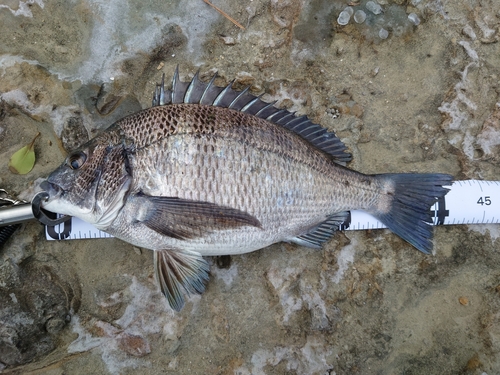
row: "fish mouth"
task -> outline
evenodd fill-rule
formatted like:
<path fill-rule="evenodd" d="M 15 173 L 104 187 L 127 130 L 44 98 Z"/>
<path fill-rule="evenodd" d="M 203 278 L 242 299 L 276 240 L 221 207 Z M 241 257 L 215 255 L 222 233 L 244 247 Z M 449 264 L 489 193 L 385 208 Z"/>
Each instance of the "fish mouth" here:
<path fill-rule="evenodd" d="M 49 201 L 57 196 L 63 195 L 64 191 L 59 185 L 52 183 L 47 180 L 45 180 L 40 184 L 40 188 L 44 191 L 49 195 Z"/>
<path fill-rule="evenodd" d="M 46 180 L 45 179 L 38 187 L 40 191 L 32 198 L 31 204 L 33 216 L 43 224 L 47 226 L 54 226 L 62 223 L 70 219 L 72 216 L 64 215 L 56 219 L 47 214 L 51 212 L 57 212 L 57 210 L 52 210 L 51 208 L 55 203 L 57 207 L 58 198 L 65 192 L 61 187 Z"/>

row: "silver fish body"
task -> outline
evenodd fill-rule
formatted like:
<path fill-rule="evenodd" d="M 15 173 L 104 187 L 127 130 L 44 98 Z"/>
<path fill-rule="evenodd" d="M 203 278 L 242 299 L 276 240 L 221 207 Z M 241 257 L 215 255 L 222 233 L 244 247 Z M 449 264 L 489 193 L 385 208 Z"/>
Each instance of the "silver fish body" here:
<path fill-rule="evenodd" d="M 128 233 L 127 241 L 156 250 L 168 248 L 196 251 L 204 255 L 240 254 L 259 249 L 280 241 L 293 241 L 298 235 L 306 233 L 332 215 L 354 208 L 374 209 L 381 201 L 380 195 L 384 188 L 377 180 L 344 168 L 332 162 L 328 156 L 285 128 L 250 115 L 223 108 L 190 104 L 177 104 L 175 110 L 175 116 L 183 124 L 189 124 L 189 129 L 175 129 L 173 134 L 137 148 L 133 154 L 129 154 L 129 161 L 133 174 L 133 182 L 123 208 L 111 225 L 102 229 L 119 236 Z M 175 197 L 185 201 L 210 202 L 222 207 L 230 207 L 245 213 L 256 220 L 248 225 L 223 228 L 203 231 L 204 222 L 193 223 L 194 234 L 183 238 L 165 236 L 145 225 L 142 220 L 146 218 L 159 202 L 153 203 L 147 197 Z M 172 107 L 162 106 L 149 109 L 145 113 L 151 125 L 158 123 L 163 116 L 171 115 Z M 190 131 L 198 120 L 199 127 L 208 126 L 214 129 L 201 130 L 206 134 L 196 136 Z M 132 126 L 138 120 L 133 116 L 126 119 Z M 137 222 L 130 227 L 130 217 L 138 216 Z M 127 128 L 129 124 L 120 124 L 120 129 Z M 206 220 L 201 214 L 200 220 Z"/>
<path fill-rule="evenodd" d="M 281 241 L 286 241 L 317 248 L 331 237 L 348 215 L 349 210 L 362 209 L 376 216 L 395 232 L 423 252 L 431 251 L 430 206 L 448 191 L 442 186 L 451 184 L 451 176 L 442 174 L 401 174 L 365 175 L 342 166 L 350 157 L 343 143 L 332 133 L 313 123 L 305 116 L 297 117 L 285 110 L 280 110 L 248 93 L 204 83 L 195 78 L 189 83 L 180 82 L 176 71 L 172 91 L 164 91 L 163 83 L 158 89 L 152 107 L 122 119 L 71 154 L 63 164 L 50 175 L 44 186 L 51 196 L 44 209 L 78 217 L 123 240 L 155 251 L 155 268 L 161 288 L 174 309 L 179 310 L 184 303 L 182 292 L 202 293 L 208 277 L 208 266 L 201 256 L 247 253 Z"/>

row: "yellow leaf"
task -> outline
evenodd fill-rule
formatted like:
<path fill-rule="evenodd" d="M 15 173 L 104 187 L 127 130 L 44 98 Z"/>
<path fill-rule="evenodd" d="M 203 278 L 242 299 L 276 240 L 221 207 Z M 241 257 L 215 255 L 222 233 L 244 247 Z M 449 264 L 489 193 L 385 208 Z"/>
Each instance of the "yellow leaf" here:
<path fill-rule="evenodd" d="M 31 171 L 35 163 L 35 159 L 34 144 L 40 133 L 38 133 L 32 141 L 31 143 L 14 153 L 10 159 L 9 164 L 9 169 L 12 173 L 19 174 L 26 174 Z"/>

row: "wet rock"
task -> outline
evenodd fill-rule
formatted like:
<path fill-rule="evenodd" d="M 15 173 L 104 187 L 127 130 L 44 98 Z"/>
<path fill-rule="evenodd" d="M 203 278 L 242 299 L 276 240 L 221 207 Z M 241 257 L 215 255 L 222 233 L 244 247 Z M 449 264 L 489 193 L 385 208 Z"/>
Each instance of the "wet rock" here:
<path fill-rule="evenodd" d="M 72 310 L 75 306 L 73 299 L 77 298 L 69 285 L 58 277 L 54 269 L 50 266 L 28 260 L 11 269 L 1 268 L 0 280 L 5 287 L 0 290 L 0 322 L 0 362 L 7 366 L 14 366 L 30 362 L 47 354 L 55 348 L 57 334 L 67 325 Z"/>

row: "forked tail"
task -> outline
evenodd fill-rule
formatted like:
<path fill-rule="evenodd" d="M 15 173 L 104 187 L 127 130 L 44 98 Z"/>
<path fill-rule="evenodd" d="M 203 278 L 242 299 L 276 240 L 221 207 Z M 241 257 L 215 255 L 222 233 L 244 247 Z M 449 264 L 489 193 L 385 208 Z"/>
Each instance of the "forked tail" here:
<path fill-rule="evenodd" d="M 375 176 L 384 185 L 389 187 L 386 193 L 386 201 L 381 204 L 376 211 L 371 212 L 393 232 L 414 246 L 419 250 L 427 254 L 432 252 L 432 235 L 433 227 L 428 223 L 432 223 L 432 217 L 430 209 L 437 199 L 445 196 L 449 189 L 442 186 L 450 186 L 453 180 L 452 176 L 445 174 L 411 174 L 381 174 Z"/>

